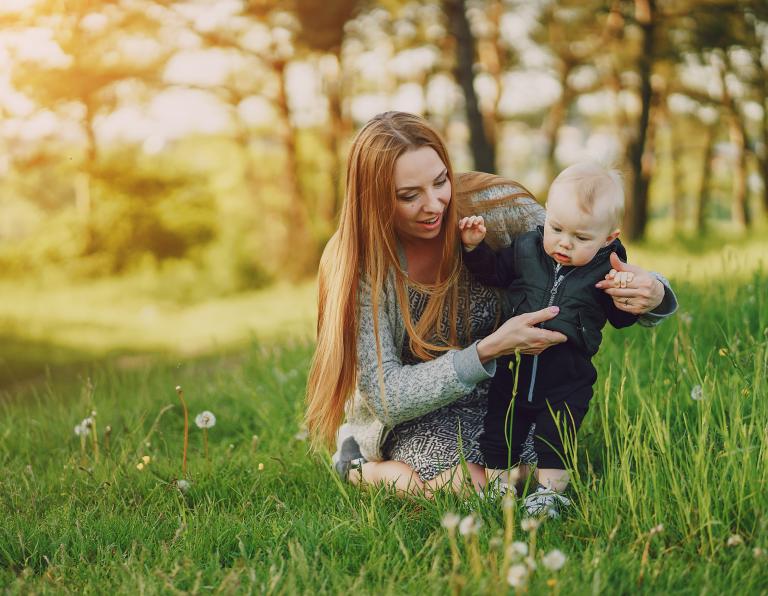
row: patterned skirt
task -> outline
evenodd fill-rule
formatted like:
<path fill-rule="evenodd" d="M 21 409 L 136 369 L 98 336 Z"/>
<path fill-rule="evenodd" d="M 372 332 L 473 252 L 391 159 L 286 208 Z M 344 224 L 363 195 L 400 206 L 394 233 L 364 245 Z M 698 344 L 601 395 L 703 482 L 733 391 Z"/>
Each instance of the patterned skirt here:
<path fill-rule="evenodd" d="M 429 481 L 444 471 L 458 465 L 462 459 L 469 463 L 485 465 L 479 445 L 479 437 L 483 430 L 483 421 L 487 408 L 485 400 L 471 394 L 466 397 L 423 416 L 395 426 L 389 433 L 384 446 L 384 458 L 405 463 L 415 470 L 422 481 Z"/>

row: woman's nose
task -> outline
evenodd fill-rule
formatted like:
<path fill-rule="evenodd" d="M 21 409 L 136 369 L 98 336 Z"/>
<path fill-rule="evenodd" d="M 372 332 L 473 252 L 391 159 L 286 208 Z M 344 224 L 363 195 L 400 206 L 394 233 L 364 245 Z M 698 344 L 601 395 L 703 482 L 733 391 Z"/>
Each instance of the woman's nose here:
<path fill-rule="evenodd" d="M 442 212 L 443 208 L 443 203 L 440 199 L 440 192 L 436 189 L 432 188 L 426 191 L 426 197 L 427 199 L 424 206 L 424 210 L 431 212 L 438 213 Z"/>

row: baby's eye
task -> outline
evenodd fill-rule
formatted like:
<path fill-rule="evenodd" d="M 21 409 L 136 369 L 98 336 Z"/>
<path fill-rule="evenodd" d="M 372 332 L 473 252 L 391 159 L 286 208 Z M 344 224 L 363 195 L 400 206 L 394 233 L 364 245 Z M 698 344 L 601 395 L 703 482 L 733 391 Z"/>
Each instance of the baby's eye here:
<path fill-rule="evenodd" d="M 590 238 L 582 236 L 577 236 L 577 239 L 581 241 L 585 241 L 585 242 L 590 240 Z"/>
<path fill-rule="evenodd" d="M 561 232 L 561 228 L 554 226 L 550 226 L 553 231 L 558 233 Z"/>

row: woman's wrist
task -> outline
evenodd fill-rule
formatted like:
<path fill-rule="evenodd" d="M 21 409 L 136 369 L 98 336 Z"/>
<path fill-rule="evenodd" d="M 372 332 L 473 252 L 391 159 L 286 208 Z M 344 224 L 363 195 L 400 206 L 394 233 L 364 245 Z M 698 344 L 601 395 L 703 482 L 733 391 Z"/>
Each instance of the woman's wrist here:
<path fill-rule="evenodd" d="M 484 364 L 491 360 L 495 359 L 498 355 L 498 351 L 496 349 L 493 334 L 491 334 L 480 340 L 477 344 L 477 352 L 481 363 Z"/>

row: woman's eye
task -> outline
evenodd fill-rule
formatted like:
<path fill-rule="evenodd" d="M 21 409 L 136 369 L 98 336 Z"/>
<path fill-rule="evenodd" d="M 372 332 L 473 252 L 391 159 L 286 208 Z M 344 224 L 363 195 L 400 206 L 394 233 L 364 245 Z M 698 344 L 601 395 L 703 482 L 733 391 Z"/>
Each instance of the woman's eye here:
<path fill-rule="evenodd" d="M 417 195 L 410 195 L 406 196 L 398 196 L 399 200 L 405 201 L 409 202 L 414 200 L 419 196 Z"/>
<path fill-rule="evenodd" d="M 434 185 L 436 187 L 442 187 L 447 181 L 447 177 L 435 182 Z"/>

